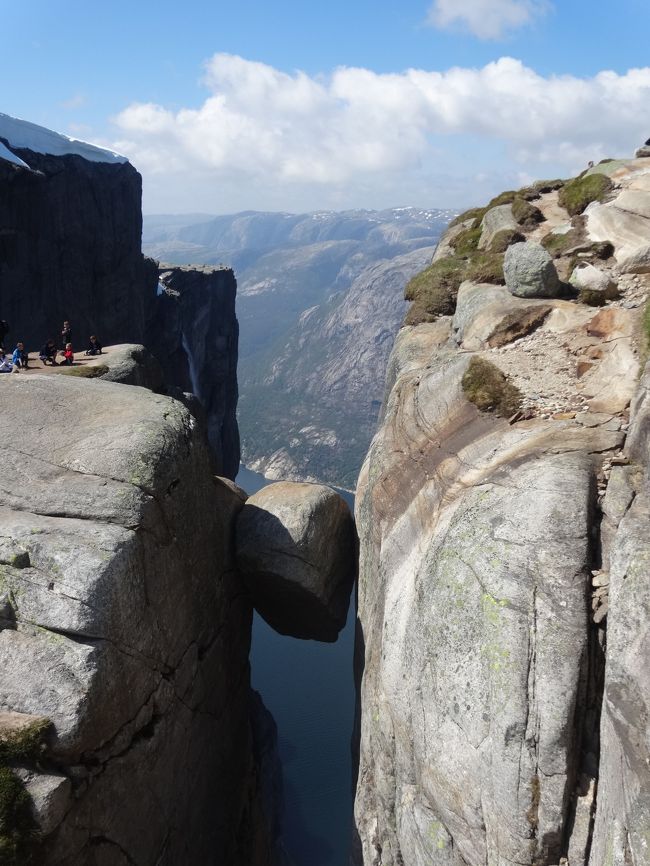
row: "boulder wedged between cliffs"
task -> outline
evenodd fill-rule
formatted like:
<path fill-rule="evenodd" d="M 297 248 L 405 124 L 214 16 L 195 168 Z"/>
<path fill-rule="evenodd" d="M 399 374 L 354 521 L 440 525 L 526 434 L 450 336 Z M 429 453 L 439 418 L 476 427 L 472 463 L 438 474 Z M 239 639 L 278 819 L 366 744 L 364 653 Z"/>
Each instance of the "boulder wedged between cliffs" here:
<path fill-rule="evenodd" d="M 345 624 L 351 591 L 356 574 L 356 534 L 353 520 L 346 501 L 332 489 L 323 485 L 289 482 L 280 482 L 266 487 L 248 499 L 237 520 L 237 564 L 258 613 L 279 633 L 305 639 L 334 641 Z"/>

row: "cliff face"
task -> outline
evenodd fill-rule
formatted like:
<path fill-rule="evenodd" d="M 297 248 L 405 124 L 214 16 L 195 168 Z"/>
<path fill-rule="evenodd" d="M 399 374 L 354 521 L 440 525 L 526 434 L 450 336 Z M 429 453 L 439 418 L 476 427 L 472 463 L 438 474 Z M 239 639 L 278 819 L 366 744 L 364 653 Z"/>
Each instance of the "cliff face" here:
<path fill-rule="evenodd" d="M 12 327 L 4 347 L 8 349 L 21 339 L 33 353 L 51 336 L 58 344 L 63 321 L 71 321 L 75 350 L 83 349 L 94 332 L 104 344 L 143 343 L 161 360 L 167 384 L 196 393 L 205 408 L 209 435 L 219 473 L 234 478 L 239 466 L 239 442 L 236 422 L 238 330 L 235 308 L 236 283 L 230 270 L 174 268 L 166 276 L 174 292 L 159 295 L 157 263 L 142 256 L 141 176 L 125 158 L 0 114 L 0 185 L 0 316 Z"/>
<path fill-rule="evenodd" d="M 249 719 L 249 646 L 252 609 L 234 569 L 232 542 L 235 518 L 244 501 L 225 482 L 213 479 L 207 449 L 192 417 L 178 402 L 140 388 L 63 376 L 9 375 L 0 380 L 4 418 L 22 434 L 19 445 L 1 450 L 3 499 L 0 545 L 0 700 L 4 710 L 52 722 L 47 753 L 31 762 L 20 754 L 14 764 L 35 801 L 44 838 L 38 862 L 78 864 L 101 862 L 150 864 L 229 863 L 245 865 L 268 863 L 270 844 L 258 811 Z M 59 435 L 74 424 L 74 436 Z"/>
<path fill-rule="evenodd" d="M 156 267 L 141 255 L 141 176 L 128 162 L 112 163 L 91 162 L 76 154 L 58 156 L 36 153 L 24 148 L 14 148 L 30 168 L 0 160 L 0 316 L 11 324 L 11 340 L 22 340 L 31 347 L 39 347 L 49 336 L 58 341 L 64 318 L 72 322 L 75 348 L 84 348 L 91 334 L 98 334 L 104 343 L 143 342 L 148 298 L 155 297 Z"/>
<path fill-rule="evenodd" d="M 628 161 L 602 167 L 612 178 L 583 214 L 555 189 L 525 191 L 539 215 L 513 202 L 509 235 L 498 252 L 489 236 L 495 217 L 489 210 L 463 216 L 443 240 L 435 264 L 409 291 L 416 301 L 391 355 L 383 420 L 363 467 L 357 491 L 357 519 L 361 545 L 359 592 L 360 756 L 356 801 L 356 862 L 376 866 L 550 866 L 566 856 L 571 866 L 650 863 L 644 834 L 648 819 L 647 706 L 650 692 L 644 665 L 648 631 L 648 373 L 638 387 L 642 308 L 650 286 L 647 263 L 650 189 L 647 161 Z M 544 299 L 515 296 L 506 250 L 506 284 L 497 266 L 507 245 L 525 240 L 515 254 L 527 254 L 539 239 L 557 254 L 553 263 L 564 280 L 588 262 L 599 275 L 590 286 L 598 300 L 561 283 Z M 521 391 L 503 418 L 495 410 L 510 384 Z M 453 285 L 454 268 L 466 277 Z"/>
<path fill-rule="evenodd" d="M 236 418 L 237 398 L 238 324 L 235 311 L 237 284 L 231 268 L 177 267 L 162 265 L 159 270 L 160 290 L 156 299 L 154 316 L 148 327 L 149 345 L 161 363 L 166 379 L 198 397 L 206 413 L 209 440 L 217 459 L 219 473 L 234 479 L 239 467 L 239 434 Z"/>

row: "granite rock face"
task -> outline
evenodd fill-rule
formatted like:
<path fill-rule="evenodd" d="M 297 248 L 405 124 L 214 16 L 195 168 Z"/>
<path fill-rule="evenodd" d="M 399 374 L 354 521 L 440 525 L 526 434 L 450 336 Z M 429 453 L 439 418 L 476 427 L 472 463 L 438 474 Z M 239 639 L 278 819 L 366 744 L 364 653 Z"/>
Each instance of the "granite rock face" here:
<path fill-rule="evenodd" d="M 519 297 L 558 297 L 560 293 L 560 284 L 557 272 L 550 254 L 539 244 L 531 242 L 515 243 L 506 250 L 504 265 L 504 272 L 506 285 L 512 294 Z"/>
<path fill-rule="evenodd" d="M 322 485 L 288 482 L 280 482 L 266 487 L 248 499 L 237 520 L 237 561 L 258 613 L 278 632 L 300 638 L 327 641 L 335 641 L 346 620 L 352 586 L 356 573 L 356 537 L 353 520 L 346 502 L 332 489 Z"/>
<path fill-rule="evenodd" d="M 148 329 L 148 345 L 159 360 L 166 380 L 197 396 L 205 410 L 209 440 L 215 454 L 219 474 L 232 478 L 238 473 L 240 454 L 239 435 L 236 417 L 237 397 L 238 324 L 235 311 L 237 285 L 232 269 L 205 266 L 187 267 L 164 267 L 160 267 L 160 287 L 153 316 Z"/>
<path fill-rule="evenodd" d="M 619 298 L 606 297 L 598 313 L 585 299 L 517 297 L 504 287 L 466 281 L 459 286 L 455 315 L 400 330 L 389 362 L 383 417 L 359 478 L 355 505 L 360 549 L 356 659 L 359 688 L 359 760 L 355 807 L 355 863 L 378 866 L 648 866 L 650 681 L 648 675 L 650 540 L 650 372 L 638 378 L 645 345 L 644 309 L 650 294 L 650 277 L 641 267 L 631 273 L 629 263 L 647 248 L 650 184 L 643 162 L 624 159 L 604 166 L 614 183 L 606 202 L 589 204 L 584 216 L 571 220 L 552 188 L 536 200 L 546 222 L 524 228 L 529 243 L 511 245 L 505 257 L 517 255 L 568 223 L 571 238 L 547 240 L 564 281 L 582 260 L 590 288 L 618 283 Z M 475 357 L 499 369 L 520 392 L 520 409 L 506 421 L 476 408 L 466 397 L 464 375 Z"/>
<path fill-rule="evenodd" d="M 558 862 L 566 825 L 568 804 L 578 770 L 581 700 L 587 655 L 587 591 L 591 559 L 589 537 L 595 502 L 595 453 L 619 445 L 620 435 L 591 431 L 582 443 L 574 431 L 556 423 L 514 426 L 482 415 L 462 397 L 461 380 L 469 359 L 444 350 L 429 356 L 426 367 L 398 374 L 389 399 L 386 417 L 364 466 L 357 493 L 357 521 L 361 543 L 359 605 L 365 660 L 361 699 L 363 709 L 356 811 L 360 841 L 357 857 L 362 863 L 449 864 L 509 864 Z"/>
<path fill-rule="evenodd" d="M 175 294 L 159 291 L 157 263 L 142 256 L 141 176 L 128 161 L 91 161 L 76 153 L 53 155 L 13 146 L 12 151 L 26 163 L 22 166 L 0 158 L 0 318 L 9 322 L 8 347 L 20 339 L 34 352 L 50 337 L 58 341 L 64 318 L 71 322 L 75 349 L 79 351 L 95 333 L 104 345 L 143 344 L 161 363 L 167 387 L 196 392 L 205 409 L 209 435 L 219 473 L 234 478 L 239 466 L 239 439 L 236 425 L 238 333 L 235 305 L 236 283 L 231 270 L 176 268 L 166 275 Z"/>
<path fill-rule="evenodd" d="M 51 337 L 58 340 L 64 318 L 72 323 L 75 347 L 79 348 L 95 333 L 104 343 L 143 342 L 149 298 L 155 297 L 156 265 L 141 254 L 141 176 L 130 163 L 91 162 L 78 155 L 54 156 L 17 148 L 16 152 L 29 163 L 30 169 L 0 160 L 0 317 L 11 325 L 10 339 L 37 348 Z"/>
<path fill-rule="evenodd" d="M 84 366 L 90 368 L 96 367 L 102 371 L 97 377 L 103 380 L 128 385 L 133 385 L 147 388 L 158 393 L 164 393 L 166 388 L 161 367 L 158 361 L 144 346 L 136 344 L 117 344 L 119 345 L 105 347 L 101 355 L 84 358 Z M 60 368 L 59 373 L 66 374 L 66 368 Z M 77 370 L 73 367 L 67 369 Z"/>
<path fill-rule="evenodd" d="M 518 224 L 514 218 L 511 204 L 504 204 L 489 209 L 483 218 L 481 225 L 481 235 L 478 245 L 479 249 L 488 249 L 497 234 L 501 231 L 511 229 L 513 230 L 518 228 Z"/>
<path fill-rule="evenodd" d="M 649 775 L 650 745 L 648 719 L 650 712 L 650 676 L 647 659 L 650 648 L 650 387 L 650 365 L 642 378 L 632 409 L 632 420 L 627 449 L 634 462 L 629 466 L 614 467 L 608 493 L 615 479 L 621 504 L 615 516 L 609 566 L 609 601 L 607 639 L 607 660 L 601 728 L 601 756 L 600 779 L 590 864 L 629 864 L 645 866 L 650 863 L 647 830 L 650 825 L 650 794 Z"/>
<path fill-rule="evenodd" d="M 3 377 L 0 386 L 4 422 L 22 435 L 0 451 L 2 498 L 0 529 L 0 710 L 47 717 L 54 725 L 48 753 L 36 766 L 26 767 L 24 778 L 36 804 L 44 839 L 41 863 L 85 866 L 89 863 L 190 864 L 269 862 L 259 852 L 268 849 L 256 800 L 250 726 L 248 656 L 252 610 L 236 576 L 231 538 L 242 501 L 228 484 L 212 480 L 207 447 L 190 414 L 179 402 L 146 390 L 95 380 L 33 375 Z"/>

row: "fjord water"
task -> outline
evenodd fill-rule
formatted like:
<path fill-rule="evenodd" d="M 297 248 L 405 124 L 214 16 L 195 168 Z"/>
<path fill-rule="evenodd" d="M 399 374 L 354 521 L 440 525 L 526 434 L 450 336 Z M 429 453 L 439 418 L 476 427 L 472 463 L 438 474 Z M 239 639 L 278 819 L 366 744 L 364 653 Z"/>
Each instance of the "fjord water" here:
<path fill-rule="evenodd" d="M 283 819 L 283 843 L 293 866 L 346 866 L 349 857 L 352 817 L 352 785 L 351 742 L 354 713 L 353 651 L 355 610 L 352 600 L 347 622 L 336 643 L 330 644 L 295 639 L 277 634 L 256 613 L 254 617 L 251 652 L 252 683 L 276 721 L 284 790 Z M 242 467 L 236 482 L 251 495 L 270 482 L 260 475 Z M 352 508 L 352 494 L 342 493 Z"/>

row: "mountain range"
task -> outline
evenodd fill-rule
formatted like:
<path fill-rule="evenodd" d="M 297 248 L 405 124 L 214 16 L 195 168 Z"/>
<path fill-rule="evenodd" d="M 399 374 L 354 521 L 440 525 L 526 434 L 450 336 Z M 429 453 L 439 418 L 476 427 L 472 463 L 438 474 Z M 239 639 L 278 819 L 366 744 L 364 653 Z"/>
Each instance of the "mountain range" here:
<path fill-rule="evenodd" d="M 325 211 L 304 214 L 249 212 L 220 216 L 202 214 L 145 216 L 143 223 L 143 252 L 168 263 L 227 264 L 235 269 L 238 285 L 237 311 L 240 324 L 239 411 L 243 462 L 270 477 L 325 481 L 352 489 L 375 425 L 382 399 L 383 374 L 392 342 L 404 315 L 403 285 L 429 261 L 438 238 L 454 213 L 448 210 L 401 207 L 379 211 L 359 210 L 340 212 Z"/>

